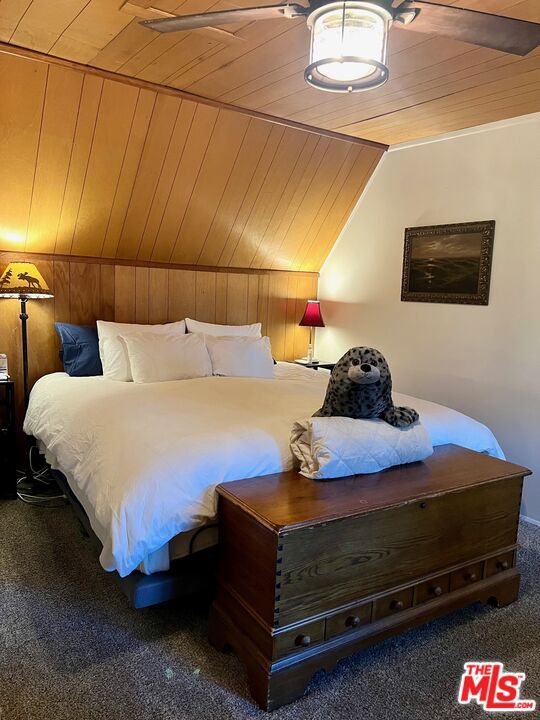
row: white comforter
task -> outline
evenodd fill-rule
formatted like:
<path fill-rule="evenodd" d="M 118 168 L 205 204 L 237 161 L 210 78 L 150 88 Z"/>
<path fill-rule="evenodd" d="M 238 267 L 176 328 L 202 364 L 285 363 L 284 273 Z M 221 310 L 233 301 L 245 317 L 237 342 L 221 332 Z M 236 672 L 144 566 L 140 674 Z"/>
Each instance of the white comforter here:
<path fill-rule="evenodd" d="M 216 515 L 215 485 L 219 483 L 278 472 L 293 467 L 289 440 L 293 421 L 308 417 L 322 404 L 329 375 L 283 362 L 275 368 L 275 379 L 207 378 L 140 385 L 109 380 L 102 377 L 72 378 L 61 372 L 43 377 L 34 385 L 23 429 L 40 440 L 56 466 L 70 478 L 72 489 L 89 515 L 94 531 L 103 544 L 100 560 L 105 570 L 117 570 L 122 577 L 130 573 L 150 554 L 167 544 L 177 533 L 192 529 Z M 434 445 L 453 443 L 500 457 L 504 457 L 492 433 L 485 426 L 446 407 L 396 394 L 396 404 L 416 407 Z"/>

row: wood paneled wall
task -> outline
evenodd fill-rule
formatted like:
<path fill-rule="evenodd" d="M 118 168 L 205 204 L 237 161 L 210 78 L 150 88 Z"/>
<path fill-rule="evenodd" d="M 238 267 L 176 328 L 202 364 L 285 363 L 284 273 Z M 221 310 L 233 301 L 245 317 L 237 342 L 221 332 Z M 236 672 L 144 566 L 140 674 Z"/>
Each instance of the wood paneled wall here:
<path fill-rule="evenodd" d="M 0 158 L 0 250 L 7 250 L 222 267 L 318 271 L 384 151 L 380 148 L 330 138 L 159 92 L 104 78 L 72 68 L 0 53 Z"/>
<path fill-rule="evenodd" d="M 62 369 L 58 356 L 59 344 L 54 325 L 55 321 L 92 325 L 98 319 L 148 324 L 164 323 L 189 317 L 203 321 L 231 324 L 262 322 L 264 334 L 270 336 L 274 358 L 287 360 L 306 355 L 308 342 L 308 329 L 297 326 L 304 311 L 306 299 L 317 298 L 318 274 L 272 271 L 235 272 L 140 266 L 87 261 L 76 259 L 29 255 L 24 258 L 35 262 L 55 296 L 49 300 L 36 300 L 28 302 L 29 372 L 31 383 L 46 373 Z M 19 309 L 18 300 L 0 300 L 0 351 L 8 355 L 10 373 L 17 383 L 20 416 L 22 416 L 22 366 Z M 0 273 L 8 262 L 22 256 L 0 252 Z"/>

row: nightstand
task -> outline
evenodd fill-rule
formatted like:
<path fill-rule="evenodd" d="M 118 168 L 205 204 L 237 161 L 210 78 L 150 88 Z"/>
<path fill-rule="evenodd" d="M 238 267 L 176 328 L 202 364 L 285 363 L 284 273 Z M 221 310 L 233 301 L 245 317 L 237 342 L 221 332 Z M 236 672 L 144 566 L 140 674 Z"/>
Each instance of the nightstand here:
<path fill-rule="evenodd" d="M 311 369 L 318 370 L 319 368 L 326 369 L 332 371 L 336 363 L 330 362 L 309 362 L 305 360 L 301 359 L 296 359 L 298 360 L 294 360 L 294 363 Z"/>
<path fill-rule="evenodd" d="M 15 499 L 17 494 L 16 473 L 16 441 L 15 418 L 15 391 L 14 382 L 9 380 L 0 381 L 0 497 Z"/>

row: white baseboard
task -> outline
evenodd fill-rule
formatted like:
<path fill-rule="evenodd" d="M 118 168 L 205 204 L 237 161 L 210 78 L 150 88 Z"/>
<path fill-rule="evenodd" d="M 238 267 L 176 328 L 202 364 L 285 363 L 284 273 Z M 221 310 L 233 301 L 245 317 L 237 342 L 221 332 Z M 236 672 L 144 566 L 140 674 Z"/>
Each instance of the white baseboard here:
<path fill-rule="evenodd" d="M 540 520 L 535 519 L 528 517 L 524 515 L 520 515 L 520 520 L 531 524 L 540 527 Z"/>

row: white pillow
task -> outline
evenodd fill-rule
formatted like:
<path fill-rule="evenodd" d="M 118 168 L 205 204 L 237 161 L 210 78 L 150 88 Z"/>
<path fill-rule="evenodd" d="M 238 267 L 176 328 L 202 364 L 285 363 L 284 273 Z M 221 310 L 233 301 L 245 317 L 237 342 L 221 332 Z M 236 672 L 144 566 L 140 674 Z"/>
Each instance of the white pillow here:
<path fill-rule="evenodd" d="M 270 341 L 268 337 L 257 338 L 253 337 L 220 337 L 206 336 L 205 340 L 211 360 L 214 375 L 241 377 L 274 378 L 274 365 L 271 350 Z"/>
<path fill-rule="evenodd" d="M 209 336 L 216 336 L 223 337 L 228 336 L 261 337 L 261 323 L 256 323 L 249 325 L 224 325 L 202 322 L 186 318 L 185 322 L 189 333 L 203 333 Z"/>
<path fill-rule="evenodd" d="M 107 378 L 122 381 L 131 381 L 132 377 L 126 345 L 120 339 L 120 335 L 125 336 L 134 332 L 143 333 L 160 333 L 185 335 L 186 327 L 184 320 L 163 325 L 147 325 L 111 322 L 98 320 L 96 324 L 99 341 L 99 353 L 103 368 L 103 375 Z"/>
<path fill-rule="evenodd" d="M 203 338 L 197 334 L 186 335 L 155 333 L 132 333 L 121 336 L 127 347 L 132 376 L 135 383 L 146 383 L 188 379 L 208 376 L 212 375 L 212 367 L 208 351 Z"/>

